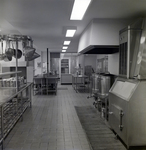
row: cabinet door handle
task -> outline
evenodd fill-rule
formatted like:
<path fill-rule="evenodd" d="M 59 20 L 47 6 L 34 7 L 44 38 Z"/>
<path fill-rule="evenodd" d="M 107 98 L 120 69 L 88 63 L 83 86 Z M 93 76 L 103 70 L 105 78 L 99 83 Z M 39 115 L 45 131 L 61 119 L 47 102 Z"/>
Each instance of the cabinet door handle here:
<path fill-rule="evenodd" d="M 120 126 L 119 124 L 120 131 L 122 131 L 124 127 L 123 125 L 123 121 L 122 123 L 123 119 L 122 121 L 124 114 L 122 109 L 119 114 L 120 116 Z"/>

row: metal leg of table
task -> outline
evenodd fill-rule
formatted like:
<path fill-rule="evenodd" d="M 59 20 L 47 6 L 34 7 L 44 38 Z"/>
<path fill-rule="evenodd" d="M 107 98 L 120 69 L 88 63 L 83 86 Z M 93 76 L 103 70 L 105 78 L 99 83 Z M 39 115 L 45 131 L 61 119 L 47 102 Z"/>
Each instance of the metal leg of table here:
<path fill-rule="evenodd" d="M 75 89 L 77 94 L 77 77 L 75 77 L 75 86 L 76 88 Z"/>
<path fill-rule="evenodd" d="M 105 100 L 105 119 L 108 120 L 108 97 L 106 97 Z"/>
<path fill-rule="evenodd" d="M 74 89 L 74 83 L 73 79 L 74 79 L 72 75 L 72 86 Z"/>
<path fill-rule="evenodd" d="M 1 106 L 1 141 L 2 139 L 1 144 L 1 149 L 3 150 L 4 148 L 4 124 L 3 119 L 4 121 L 3 116 L 3 106 Z"/>
<path fill-rule="evenodd" d="M 75 77 L 73 77 L 73 87 L 75 91 Z"/>
<path fill-rule="evenodd" d="M 23 121 L 23 95 L 21 91 L 21 121 Z"/>
<path fill-rule="evenodd" d="M 32 103 L 32 93 L 30 92 L 32 92 L 31 88 L 33 87 L 31 86 L 27 87 L 29 88 L 29 95 L 30 107 L 31 109 Z"/>
<path fill-rule="evenodd" d="M 82 82 L 84 87 L 84 93 L 85 91 L 85 80 L 86 79 L 82 78 Z"/>

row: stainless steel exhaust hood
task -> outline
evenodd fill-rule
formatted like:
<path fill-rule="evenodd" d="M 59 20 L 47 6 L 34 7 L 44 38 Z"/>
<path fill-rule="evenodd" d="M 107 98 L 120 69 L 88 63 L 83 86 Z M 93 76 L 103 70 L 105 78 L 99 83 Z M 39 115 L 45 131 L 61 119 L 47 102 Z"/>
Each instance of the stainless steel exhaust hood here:
<path fill-rule="evenodd" d="M 89 46 L 82 51 L 81 53 L 86 54 L 111 54 L 119 52 L 119 46 L 115 45 L 110 46 L 112 45 L 91 45 Z"/>
<path fill-rule="evenodd" d="M 119 31 L 123 28 L 128 25 L 130 21 L 129 20 L 113 19 L 93 19 L 90 23 L 86 28 L 82 34 L 79 41 L 78 52 L 84 54 L 112 54 L 118 52 L 119 52 Z"/>

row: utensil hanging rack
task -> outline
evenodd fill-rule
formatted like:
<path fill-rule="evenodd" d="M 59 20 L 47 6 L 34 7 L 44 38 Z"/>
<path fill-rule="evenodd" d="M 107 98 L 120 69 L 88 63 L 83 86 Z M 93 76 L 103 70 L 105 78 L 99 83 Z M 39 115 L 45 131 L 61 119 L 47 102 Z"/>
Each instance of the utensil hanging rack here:
<path fill-rule="evenodd" d="M 15 41 L 15 48 L 16 46 L 15 50 L 16 48 L 15 52 L 15 56 L 13 56 L 17 59 L 22 58 L 18 56 L 20 55 L 19 54 L 21 50 L 18 49 L 18 43 L 21 42 L 22 42 L 23 52 L 24 57 L 25 55 L 25 60 L 27 61 L 31 61 L 41 56 L 39 54 L 35 52 L 36 50 L 33 46 L 33 41 L 31 37 L 26 35 L 0 35 L 0 41 L 12 42 L 13 44 Z"/>

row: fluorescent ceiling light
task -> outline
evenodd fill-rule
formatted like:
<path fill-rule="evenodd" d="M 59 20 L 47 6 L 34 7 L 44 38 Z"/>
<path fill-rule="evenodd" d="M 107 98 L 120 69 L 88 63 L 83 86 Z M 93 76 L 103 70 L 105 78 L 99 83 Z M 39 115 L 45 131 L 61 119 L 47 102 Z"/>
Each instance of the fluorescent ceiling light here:
<path fill-rule="evenodd" d="M 62 50 L 62 52 L 66 52 L 66 50 Z"/>
<path fill-rule="evenodd" d="M 73 37 L 76 31 L 75 29 L 70 29 L 66 31 L 66 37 Z"/>
<path fill-rule="evenodd" d="M 63 49 L 67 49 L 68 47 L 67 46 L 63 46 L 62 50 Z"/>
<path fill-rule="evenodd" d="M 64 41 L 64 45 L 69 45 L 71 41 Z"/>
<path fill-rule="evenodd" d="M 74 3 L 71 15 L 70 20 L 82 20 L 85 13 L 91 1 L 92 0 L 75 0 Z"/>

